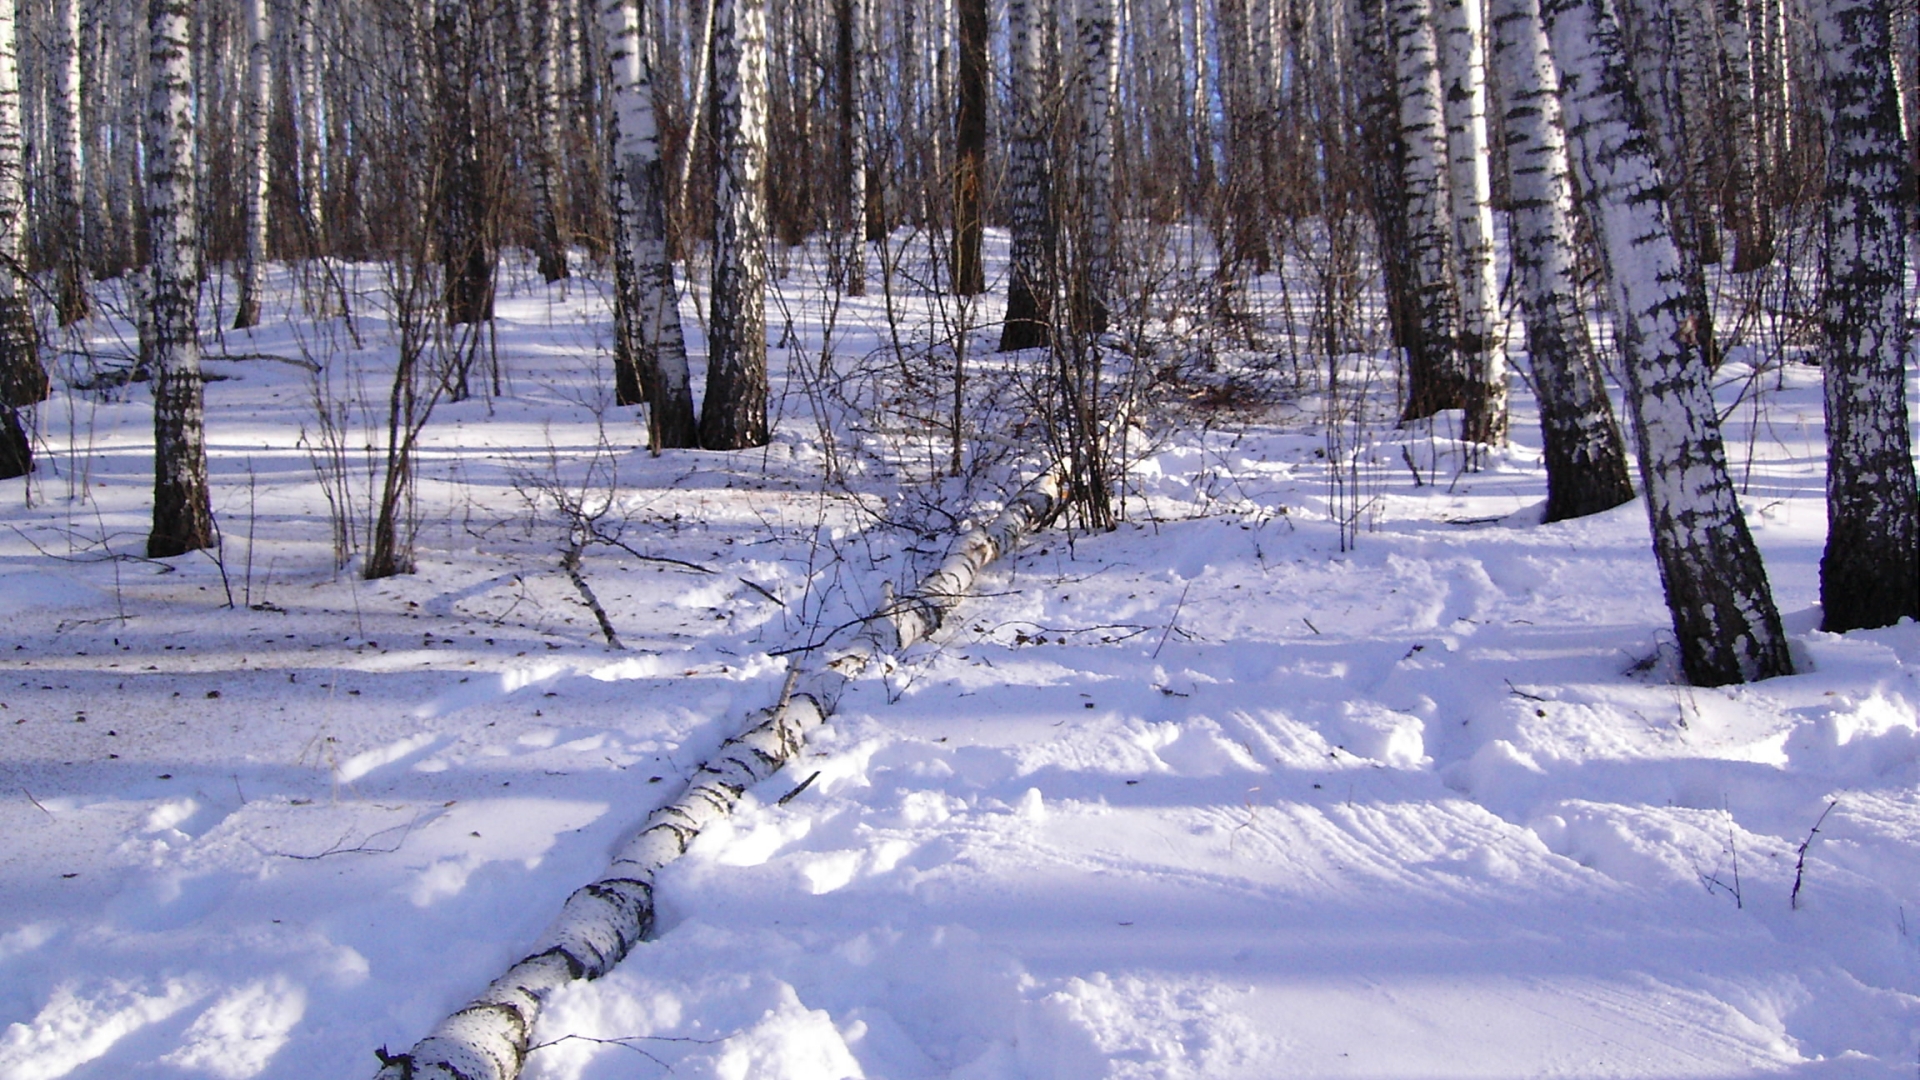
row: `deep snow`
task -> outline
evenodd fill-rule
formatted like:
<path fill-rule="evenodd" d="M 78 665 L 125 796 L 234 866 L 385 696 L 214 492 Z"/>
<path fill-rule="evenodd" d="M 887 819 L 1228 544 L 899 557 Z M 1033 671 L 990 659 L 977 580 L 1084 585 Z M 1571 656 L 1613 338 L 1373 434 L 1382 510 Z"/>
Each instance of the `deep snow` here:
<path fill-rule="evenodd" d="M 1357 476 L 1365 526 L 1349 552 L 1329 514 L 1328 435 L 1313 398 L 1155 428 L 1131 476 L 1128 521 L 1111 534 L 1048 532 L 994 573 L 945 634 L 854 689 L 814 744 L 662 877 L 659 934 L 610 977 L 559 994 L 542 1020 L 530 1078 L 1507 1077 L 1910 1076 L 1916 1065 L 1920 901 L 1920 629 L 1818 633 L 1816 568 L 1824 530 L 1819 369 L 1792 362 L 1727 427 L 1743 497 L 1803 674 L 1721 691 L 1680 686 L 1641 506 L 1547 527 L 1530 399 L 1516 395 L 1515 444 L 1479 474 L 1452 475 L 1445 442 L 1373 426 Z M 782 423 L 766 452 L 646 456 L 632 410 L 608 410 L 603 298 L 592 285 L 513 284 L 500 304 L 504 394 L 440 407 L 426 433 L 419 573 L 372 584 L 331 568 L 326 507 L 305 445 L 317 425 L 306 371 L 268 360 L 210 362 L 209 433 L 226 557 L 141 561 L 150 487 L 150 411 L 141 385 L 107 399 L 64 391 L 40 411 L 46 458 L 31 491 L 0 484 L 0 991 L 0 1075 L 9 1079 L 372 1075 L 376 1046 L 403 1049 L 507 966 L 699 759 L 781 691 L 790 649 L 866 609 L 939 547 L 877 457 L 832 486 L 797 361 L 818 363 L 820 313 L 797 270 L 773 322 Z M 281 278 L 281 320 L 226 350 L 327 357 L 360 426 L 382 392 L 373 273 L 363 270 L 365 353 L 305 315 Z M 555 493 L 592 501 L 618 466 L 613 526 L 629 549 L 590 546 L 585 570 L 631 651 L 608 650 L 559 567 Z M 884 355 L 882 297 L 837 313 L 838 350 Z M 1738 362 L 1721 373 L 1727 404 L 1745 383 Z M 89 327 L 93 348 L 115 348 L 115 324 Z"/>

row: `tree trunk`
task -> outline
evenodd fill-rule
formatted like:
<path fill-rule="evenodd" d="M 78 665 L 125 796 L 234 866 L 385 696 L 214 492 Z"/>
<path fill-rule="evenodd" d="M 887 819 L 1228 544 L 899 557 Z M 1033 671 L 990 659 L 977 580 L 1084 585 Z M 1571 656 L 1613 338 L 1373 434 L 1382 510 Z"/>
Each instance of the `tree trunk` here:
<path fill-rule="evenodd" d="M 615 249 L 632 287 L 617 290 L 615 302 L 623 304 L 639 397 L 630 401 L 624 392 L 620 404 L 649 403 L 650 440 L 654 449 L 698 446 L 698 432 L 692 403 L 689 368 L 667 240 L 662 162 L 647 43 L 652 26 L 650 0 L 605 0 L 600 14 L 607 41 L 613 109 L 615 160 L 610 186 L 619 241 Z"/>
<path fill-rule="evenodd" d="M 1358 128 L 1358 151 L 1364 176 L 1369 214 L 1375 229 L 1376 251 L 1381 267 L 1387 318 L 1394 346 L 1410 355 L 1422 340 L 1420 296 L 1408 257 L 1409 201 L 1405 187 L 1405 146 L 1401 138 L 1400 109 L 1395 89 L 1394 68 L 1384 0 L 1354 0 L 1351 21 L 1356 31 L 1352 78 Z"/>
<path fill-rule="evenodd" d="M 700 443 L 706 449 L 727 450 L 766 445 L 769 437 L 764 299 L 766 284 L 766 197 L 764 184 L 768 68 L 765 0 L 714 0 L 712 87 L 715 134 L 719 143 L 710 315 L 708 375 L 700 422 Z"/>
<path fill-rule="evenodd" d="M 1467 376 L 1456 350 L 1459 300 L 1453 266 L 1446 126 L 1431 0 L 1388 0 L 1389 28 L 1394 47 L 1403 157 L 1407 251 L 1419 313 L 1418 333 L 1407 347 L 1408 387 L 1402 422 L 1430 417 L 1444 409 L 1467 407 Z"/>
<path fill-rule="evenodd" d="M 988 72 L 988 29 L 987 0 L 958 0 L 958 68 L 955 134 L 953 236 L 951 257 L 953 295 L 972 296 L 985 291 L 984 267 L 981 253 L 984 227 L 983 206 L 986 138 L 987 134 L 986 111 Z"/>
<path fill-rule="evenodd" d="M 850 297 L 866 295 L 866 239 L 868 146 L 866 104 L 867 62 L 866 0 L 838 0 L 836 15 L 837 29 L 836 58 L 838 70 L 839 153 L 841 170 L 835 225 L 840 264 L 838 278 L 841 286 Z"/>
<path fill-rule="evenodd" d="M 1761 163 L 1760 138 L 1756 122 L 1756 60 L 1748 18 L 1749 0 L 1714 0 L 1717 16 L 1727 124 L 1722 137 L 1730 144 L 1729 165 L 1723 200 L 1737 242 L 1732 267 L 1735 273 L 1747 273 L 1770 264 L 1774 257 L 1771 207 L 1761 193 L 1760 178 Z"/>
<path fill-rule="evenodd" d="M 536 257 L 543 279 L 550 283 L 570 277 L 567 259 L 570 238 L 566 234 L 558 124 L 559 102 L 556 77 L 557 54 L 565 50 L 555 0 L 532 0 L 527 9 L 533 78 L 532 97 L 534 148 L 533 172 Z"/>
<path fill-rule="evenodd" d="M 433 32 L 437 58 L 437 134 L 439 191 L 444 300 L 449 324 L 485 323 L 493 314 L 495 256 L 491 239 L 491 215 L 477 139 L 472 97 L 478 78 L 472 9 L 462 0 L 438 0 Z M 464 386 L 455 386 L 455 400 L 465 397 Z"/>
<path fill-rule="evenodd" d="M 1006 312 L 999 346 L 1000 352 L 1046 346 L 1050 340 L 1051 311 L 1055 288 L 1055 239 L 1051 191 L 1051 149 L 1043 102 L 1047 96 L 1044 19 L 1051 10 L 1050 0 L 1008 0 L 1012 113 L 1007 151 L 1007 210 L 1010 233 L 1010 266 Z"/>
<path fill-rule="evenodd" d="M 1469 443 L 1497 446 L 1506 444 L 1508 428 L 1508 393 L 1505 358 L 1505 334 L 1500 320 L 1498 271 L 1495 264 L 1489 141 L 1486 118 L 1487 105 L 1485 39 L 1480 0 L 1439 0 L 1439 50 L 1441 54 L 1456 281 L 1460 304 L 1458 350 L 1466 381 L 1466 412 L 1463 435 Z"/>
<path fill-rule="evenodd" d="M 54 0 L 50 21 L 50 54 L 47 69 L 47 103 L 52 189 L 47 195 L 52 214 L 56 284 L 56 307 L 59 324 L 66 326 L 87 317 L 91 311 L 83 235 L 83 180 L 79 48 L 79 0 Z"/>
<path fill-rule="evenodd" d="M 27 475 L 32 470 L 32 444 L 22 412 L 47 397 L 50 383 L 38 355 L 36 327 L 27 286 L 17 270 L 23 265 L 25 210 L 23 138 L 21 126 L 15 6 L 6 0 L 0 0 L 0 480 Z"/>
<path fill-rule="evenodd" d="M 260 296 L 267 244 L 267 200 L 269 189 L 267 138 L 270 45 L 267 0 L 244 0 L 248 39 L 248 55 L 241 179 L 246 246 L 241 271 L 234 329 L 248 329 L 260 321 Z"/>
<path fill-rule="evenodd" d="M 1823 258 L 1825 272 L 1823 369 L 1828 443 L 1828 538 L 1821 564 L 1822 628 L 1830 632 L 1890 625 L 1903 616 L 1920 616 L 1920 521 L 1916 520 L 1916 484 L 1910 445 L 1904 364 L 1908 334 L 1903 288 L 1906 275 L 1907 160 L 1892 69 L 1887 0 L 1812 0 L 1809 6 L 1824 62 L 1828 126 Z"/>
<path fill-rule="evenodd" d="M 1504 112 L 1511 198 L 1510 245 L 1540 414 L 1548 487 L 1545 522 L 1584 516 L 1618 506 L 1634 498 L 1624 445 L 1577 295 L 1572 190 L 1556 73 L 1540 21 L 1539 0 L 1494 0 L 1492 12 L 1496 69 L 1508 103 Z"/>
<path fill-rule="evenodd" d="M 1542 9 L 1562 81 L 1567 127 L 1601 247 L 1627 373 L 1632 425 L 1657 558 L 1685 674 L 1694 685 L 1721 685 L 1792 673 L 1791 661 L 1759 553 L 1743 520 L 1727 470 L 1697 316 L 1668 218 L 1666 200 L 1622 48 L 1619 27 L 1602 0 L 1547 0 Z"/>
<path fill-rule="evenodd" d="M 153 332 L 155 475 L 153 522 L 147 546 L 148 557 L 164 558 L 215 545 L 209 497 L 204 432 L 204 385 L 200 376 L 196 306 L 198 290 L 198 221 L 193 188 L 193 147 L 195 134 L 189 34 L 193 0 L 148 0 L 151 41 L 149 72 L 151 86 L 148 125 L 147 198 L 151 251 L 150 309 Z"/>
<path fill-rule="evenodd" d="M 1073 294 L 1069 309 L 1076 333 L 1099 333 L 1106 329 L 1109 317 L 1109 296 L 1113 267 L 1114 220 L 1113 197 L 1114 145 L 1112 101 L 1117 59 L 1112 0 L 1081 0 L 1076 26 L 1079 49 L 1080 130 L 1077 141 L 1078 195 L 1073 234 Z"/>

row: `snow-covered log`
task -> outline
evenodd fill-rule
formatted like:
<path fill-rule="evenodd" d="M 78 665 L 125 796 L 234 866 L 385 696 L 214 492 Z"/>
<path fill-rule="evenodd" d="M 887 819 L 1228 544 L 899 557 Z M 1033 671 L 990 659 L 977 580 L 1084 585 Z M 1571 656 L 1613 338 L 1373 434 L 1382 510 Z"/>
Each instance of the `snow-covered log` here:
<path fill-rule="evenodd" d="M 382 1064 L 374 1080 L 512 1080 L 520 1074 L 542 1006 L 552 992 L 572 981 L 604 976 L 650 933 L 654 922 L 654 881 L 658 871 L 682 855 L 701 831 L 730 815 L 746 791 L 771 776 L 799 752 L 808 734 L 831 716 L 848 684 L 873 663 L 934 633 L 985 567 L 1053 518 L 1061 506 L 1063 485 L 1057 468 L 1008 503 L 989 525 L 969 530 L 956 541 L 941 565 L 912 589 L 869 617 L 857 642 L 812 669 L 797 669 L 778 703 L 757 715 L 746 731 L 724 742 L 717 755 L 697 769 L 684 792 L 653 812 L 600 879 L 575 891 L 534 950 L 405 1053 L 377 1052 Z"/>

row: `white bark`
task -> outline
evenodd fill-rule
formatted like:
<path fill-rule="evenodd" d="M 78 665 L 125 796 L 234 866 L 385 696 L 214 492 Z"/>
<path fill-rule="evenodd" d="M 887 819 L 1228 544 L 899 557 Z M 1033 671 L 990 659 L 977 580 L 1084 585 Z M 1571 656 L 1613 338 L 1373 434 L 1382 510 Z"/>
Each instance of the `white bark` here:
<path fill-rule="evenodd" d="M 155 486 L 153 528 L 148 541 L 148 557 L 169 557 L 213 544 L 204 433 L 204 385 L 201 378 L 196 308 L 198 292 L 198 222 L 193 173 L 195 125 L 191 79 L 190 17 L 194 0 L 149 0 L 150 98 L 148 117 L 147 206 L 151 246 L 150 283 L 155 440 Z"/>
<path fill-rule="evenodd" d="M 1493 0 L 1491 15 L 1495 69 L 1508 102 L 1504 112 L 1511 206 L 1510 245 L 1519 301 L 1526 323 L 1528 352 L 1540 413 L 1548 483 L 1547 522 L 1582 516 L 1620 505 L 1633 497 L 1623 441 L 1587 331 L 1576 287 L 1574 199 L 1555 70 L 1540 21 L 1539 0 Z"/>
<path fill-rule="evenodd" d="M 21 412 L 48 396 L 48 379 L 37 353 L 36 328 L 26 282 L 18 275 L 24 250 L 25 199 L 24 184 L 24 143 L 21 125 L 15 6 L 10 0 L 0 0 L 0 480 L 25 475 L 32 470 L 32 442 Z"/>
<path fill-rule="evenodd" d="M 1461 370 L 1455 342 L 1459 301 L 1452 257 L 1451 214 L 1445 117 L 1431 0 L 1387 0 L 1387 21 L 1395 62 L 1403 153 L 1402 173 L 1410 279 L 1419 314 L 1418 335 L 1408 343 L 1409 389 L 1404 419 L 1418 419 L 1464 403 L 1465 373 Z"/>
<path fill-rule="evenodd" d="M 557 0 L 534 0 L 526 8 L 531 53 L 534 160 L 533 165 L 535 227 L 538 261 L 545 281 L 551 282 L 568 278 L 568 237 L 564 235 L 562 212 L 563 198 L 558 120 L 560 108 L 556 72 L 560 55 L 566 52 Z"/>
<path fill-rule="evenodd" d="M 781 702 L 760 714 L 744 733 L 726 741 L 715 758 L 697 768 L 685 792 L 653 812 L 599 880 L 574 892 L 532 953 L 493 982 L 478 998 L 446 1019 L 405 1054 L 380 1053 L 383 1064 L 375 1080 L 514 1080 L 521 1070 L 542 1006 L 553 991 L 574 980 L 604 976 L 650 934 L 654 923 L 654 889 L 657 873 L 682 855 L 702 831 L 731 814 L 745 792 L 774 774 L 800 750 L 808 734 L 832 715 L 851 680 L 932 633 L 974 585 L 981 571 L 1054 516 L 1062 503 L 1059 473 L 1050 471 L 1035 487 L 1015 498 L 987 527 L 972 529 L 954 544 L 943 564 L 902 597 L 870 616 L 859 640 L 827 663 L 795 674 Z"/>
<path fill-rule="evenodd" d="M 241 330 L 256 325 L 260 317 L 260 297 L 268 236 L 267 205 L 269 179 L 267 149 L 270 83 L 270 31 L 267 0 L 243 0 L 248 46 L 241 182 L 247 243 L 240 278 L 240 290 L 234 327 Z"/>
<path fill-rule="evenodd" d="M 868 185 L 867 83 L 870 66 L 866 0 L 840 0 L 838 18 L 841 108 L 840 116 L 844 177 L 838 226 L 841 265 L 840 284 L 850 296 L 866 295 L 866 244 Z"/>
<path fill-rule="evenodd" d="M 86 317 L 92 308 L 87 293 L 82 220 L 84 166 L 82 156 L 79 45 L 79 0 L 53 0 L 49 30 L 49 62 L 47 66 L 47 104 L 52 190 L 47 194 L 53 217 L 58 283 L 57 305 L 60 324 L 65 325 Z"/>
<path fill-rule="evenodd" d="M 1665 194 L 1646 133 L 1639 125 L 1633 85 L 1615 19 L 1602 0 L 1546 0 L 1543 11 L 1561 79 L 1570 141 L 1601 246 L 1628 383 L 1633 432 L 1657 557 L 1685 673 L 1695 685 L 1719 685 L 1791 673 L 1792 665 L 1760 557 L 1744 522 L 1727 470 L 1695 308 L 1667 214 Z"/>
<path fill-rule="evenodd" d="M 1497 446 L 1507 443 L 1508 393 L 1504 350 L 1505 332 L 1500 320 L 1498 272 L 1495 259 L 1487 111 L 1485 34 L 1479 0 L 1439 0 L 1439 43 L 1442 60 L 1442 83 L 1447 132 L 1448 182 L 1459 311 L 1458 347 L 1467 377 L 1465 437 L 1472 442 Z"/>
<path fill-rule="evenodd" d="M 633 282 L 631 320 L 633 362 L 649 404 L 650 432 L 654 449 L 696 446 L 689 369 L 665 227 L 665 195 L 658 126 L 654 112 L 652 79 L 641 12 L 632 0 L 604 0 L 600 15 L 607 42 L 613 109 L 615 169 L 611 178 L 615 225 L 624 243 L 616 245 L 616 256 L 629 260 L 625 271 Z"/>
<path fill-rule="evenodd" d="M 324 213 L 321 145 L 322 131 L 316 0 L 293 0 L 295 8 L 294 45 L 294 75 L 297 85 L 296 131 L 299 159 L 301 204 L 316 255 L 327 254 L 323 238 L 327 224 Z"/>
<path fill-rule="evenodd" d="M 1008 0 L 1013 118 L 1007 148 L 1007 200 L 1010 234 L 1010 268 L 1006 314 L 999 348 L 1004 352 L 1043 345 L 1050 341 L 1050 322 L 1055 285 L 1055 260 L 1048 131 L 1043 103 L 1047 96 L 1045 52 L 1045 16 L 1052 10 L 1048 0 Z"/>
<path fill-rule="evenodd" d="M 1821 566 L 1822 627 L 1831 632 L 1890 625 L 1904 616 L 1920 616 L 1920 525 L 1906 401 L 1907 314 L 1905 297 L 1909 159 L 1902 137 L 1886 0 L 1810 0 L 1809 8 L 1824 64 L 1828 137 L 1823 247 L 1825 343 L 1822 358 L 1828 440 L 1828 538 Z"/>
<path fill-rule="evenodd" d="M 766 347 L 764 300 L 766 284 L 766 198 L 764 178 L 766 157 L 768 78 L 765 0 L 715 0 L 713 39 L 713 91 L 719 149 L 710 315 L 708 376 L 700 423 L 700 444 L 709 449 L 737 449 L 764 445 L 768 440 Z"/>
<path fill-rule="evenodd" d="M 1077 143 L 1080 202 L 1075 241 L 1077 267 L 1074 312 L 1081 331 L 1098 331 L 1106 329 L 1113 265 L 1113 194 L 1114 148 L 1112 105 L 1118 55 L 1115 46 L 1115 25 L 1111 0 L 1081 0 L 1076 29 L 1080 55 L 1079 83 L 1081 122 Z"/>

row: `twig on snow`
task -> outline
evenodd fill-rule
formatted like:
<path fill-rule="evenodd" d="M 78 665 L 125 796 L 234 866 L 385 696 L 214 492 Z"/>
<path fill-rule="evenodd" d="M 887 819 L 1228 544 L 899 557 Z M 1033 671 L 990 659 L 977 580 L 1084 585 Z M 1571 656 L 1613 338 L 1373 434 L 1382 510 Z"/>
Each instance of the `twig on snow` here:
<path fill-rule="evenodd" d="M 581 569 L 581 553 L 585 538 L 577 535 L 572 543 L 562 555 L 562 565 L 586 605 L 595 617 L 603 634 L 611 647 L 617 650 L 625 649 L 619 638 L 610 618 L 592 590 Z"/>
<path fill-rule="evenodd" d="M 1157 659 L 1168 637 L 1176 625 L 1191 587 L 1190 581 L 1184 587 L 1180 598 L 1176 605 L 1176 609 L 1169 620 L 1155 649 L 1151 655 L 1152 659 Z"/>
<path fill-rule="evenodd" d="M 1808 836 L 1798 848 L 1794 882 L 1790 896 L 1790 905 L 1793 910 L 1798 910 L 1798 898 L 1802 888 L 1806 857 L 1811 844 L 1831 810 L 1837 806 L 1839 799 L 1833 798 L 1810 829 Z"/>
<path fill-rule="evenodd" d="M 777 800 L 777 805 L 786 805 L 805 791 L 821 776 L 821 770 L 816 770 L 799 784 Z"/>
<path fill-rule="evenodd" d="M 50 811 L 34 797 L 28 789 L 21 787 L 22 792 L 31 803 L 44 814 L 46 814 L 49 818 L 53 817 Z"/>
<path fill-rule="evenodd" d="M 1548 699 L 1541 696 L 1523 691 L 1513 684 L 1510 679 L 1503 679 L 1509 689 L 1511 694 L 1531 701 L 1545 703 Z"/>

